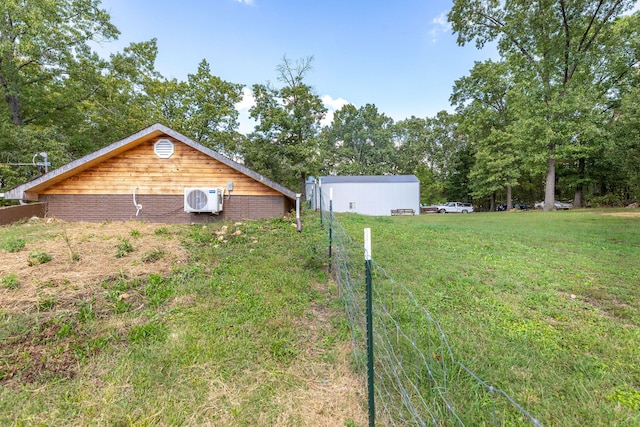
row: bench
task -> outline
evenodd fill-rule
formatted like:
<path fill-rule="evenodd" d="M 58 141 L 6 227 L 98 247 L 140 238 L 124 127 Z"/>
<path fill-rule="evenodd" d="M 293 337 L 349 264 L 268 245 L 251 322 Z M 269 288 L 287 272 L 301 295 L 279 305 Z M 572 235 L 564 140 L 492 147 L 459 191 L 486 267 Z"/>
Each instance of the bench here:
<path fill-rule="evenodd" d="M 393 209 L 391 210 L 391 214 L 392 216 L 405 215 L 415 215 L 414 209 Z"/>

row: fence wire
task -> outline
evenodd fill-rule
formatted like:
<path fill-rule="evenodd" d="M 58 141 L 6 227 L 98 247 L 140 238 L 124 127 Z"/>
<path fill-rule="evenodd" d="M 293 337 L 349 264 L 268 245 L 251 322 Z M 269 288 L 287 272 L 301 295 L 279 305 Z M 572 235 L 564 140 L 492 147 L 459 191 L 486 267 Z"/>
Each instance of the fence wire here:
<path fill-rule="evenodd" d="M 376 419 L 380 424 L 392 426 L 471 426 L 482 425 L 505 426 L 541 426 L 540 422 L 505 392 L 484 381 L 456 358 L 440 325 L 424 307 L 420 306 L 410 290 L 396 281 L 372 259 L 374 372 Z M 322 222 L 331 239 L 331 266 L 350 327 L 356 365 L 364 376 L 367 368 L 364 248 L 362 244 L 355 243 L 330 211 L 322 211 Z"/>

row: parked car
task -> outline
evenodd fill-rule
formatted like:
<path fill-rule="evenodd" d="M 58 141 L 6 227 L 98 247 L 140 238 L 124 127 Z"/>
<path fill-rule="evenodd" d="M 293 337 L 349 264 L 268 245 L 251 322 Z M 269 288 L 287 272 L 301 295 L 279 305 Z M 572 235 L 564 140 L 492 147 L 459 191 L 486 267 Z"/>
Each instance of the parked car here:
<path fill-rule="evenodd" d="M 469 203 L 455 202 L 447 202 L 447 203 L 435 206 L 437 210 L 437 212 L 442 213 L 462 213 L 464 214 L 473 212 L 474 210 L 473 206 Z"/>
<path fill-rule="evenodd" d="M 521 203 L 517 203 L 517 202 L 512 204 L 512 209 L 525 210 L 529 210 L 529 206 L 527 204 Z M 507 205 L 502 203 L 496 207 L 496 211 L 506 211 L 507 209 Z"/>
<path fill-rule="evenodd" d="M 571 203 L 561 202 L 556 200 L 555 202 L 554 200 L 554 208 L 557 210 L 561 209 L 563 210 L 567 210 L 573 208 L 573 204 Z"/>
<path fill-rule="evenodd" d="M 554 209 L 557 210 L 567 210 L 573 208 L 573 204 L 559 201 L 555 200 L 557 201 L 554 201 Z M 535 209 L 543 209 L 544 207 L 544 202 L 536 202 L 534 206 Z"/>
<path fill-rule="evenodd" d="M 438 211 L 438 209 L 436 205 L 431 205 L 421 204 L 420 207 L 420 211 L 423 213 L 437 213 Z"/>

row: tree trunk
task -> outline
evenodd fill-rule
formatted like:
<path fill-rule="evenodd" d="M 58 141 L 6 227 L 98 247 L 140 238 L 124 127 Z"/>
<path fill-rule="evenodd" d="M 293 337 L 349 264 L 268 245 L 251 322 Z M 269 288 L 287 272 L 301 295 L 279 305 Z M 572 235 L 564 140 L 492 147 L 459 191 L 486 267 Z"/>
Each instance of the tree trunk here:
<path fill-rule="evenodd" d="M 576 187 L 574 198 L 573 206 L 576 208 L 582 208 L 582 197 L 583 191 L 581 183 L 577 189 Z"/>
<path fill-rule="evenodd" d="M 491 194 L 490 199 L 490 212 L 494 212 L 496 209 L 496 205 L 495 201 L 496 197 L 495 196 L 495 192 Z"/>
<path fill-rule="evenodd" d="M 306 201 L 307 197 L 306 196 L 306 177 L 307 179 L 306 173 L 302 172 L 301 171 L 300 178 L 300 183 L 301 187 L 300 189 L 301 199 L 300 197 L 301 202 L 302 202 Z"/>
<path fill-rule="evenodd" d="M 511 185 L 507 185 L 507 210 L 509 210 L 513 209 L 512 196 L 512 189 Z"/>
<path fill-rule="evenodd" d="M 21 126 L 22 124 L 22 115 L 21 111 L 20 100 L 17 95 L 5 95 L 5 100 L 9 109 L 11 120 L 14 125 Z"/>
<path fill-rule="evenodd" d="M 585 171 L 586 163 L 585 158 L 580 158 L 579 161 L 578 178 L 578 182 L 575 191 L 574 200 L 573 204 L 575 208 L 580 208 L 584 206 L 582 206 L 583 186 L 583 180 L 585 175 Z"/>
<path fill-rule="evenodd" d="M 554 210 L 555 194 L 555 158 L 548 158 L 548 165 L 546 175 L 545 191 L 544 210 L 546 212 Z"/>

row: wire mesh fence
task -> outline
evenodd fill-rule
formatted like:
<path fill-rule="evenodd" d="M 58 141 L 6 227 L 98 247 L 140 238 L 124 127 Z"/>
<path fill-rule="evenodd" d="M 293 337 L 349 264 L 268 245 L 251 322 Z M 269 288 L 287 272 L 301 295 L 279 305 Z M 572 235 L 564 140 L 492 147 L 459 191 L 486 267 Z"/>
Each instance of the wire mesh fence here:
<path fill-rule="evenodd" d="M 372 281 L 372 315 L 374 358 L 374 402 L 369 402 L 370 407 L 375 404 L 375 418 L 380 424 L 394 426 L 466 426 L 486 425 L 499 426 L 541 426 L 540 422 L 505 392 L 482 379 L 456 358 L 440 325 L 430 312 L 419 304 L 409 288 L 393 279 L 382 266 L 376 264 L 373 256 L 371 271 Z M 329 209 L 321 210 L 321 218 L 329 239 L 332 272 L 336 281 L 350 327 L 356 365 L 363 375 L 367 374 L 364 246 L 353 241 Z"/>

